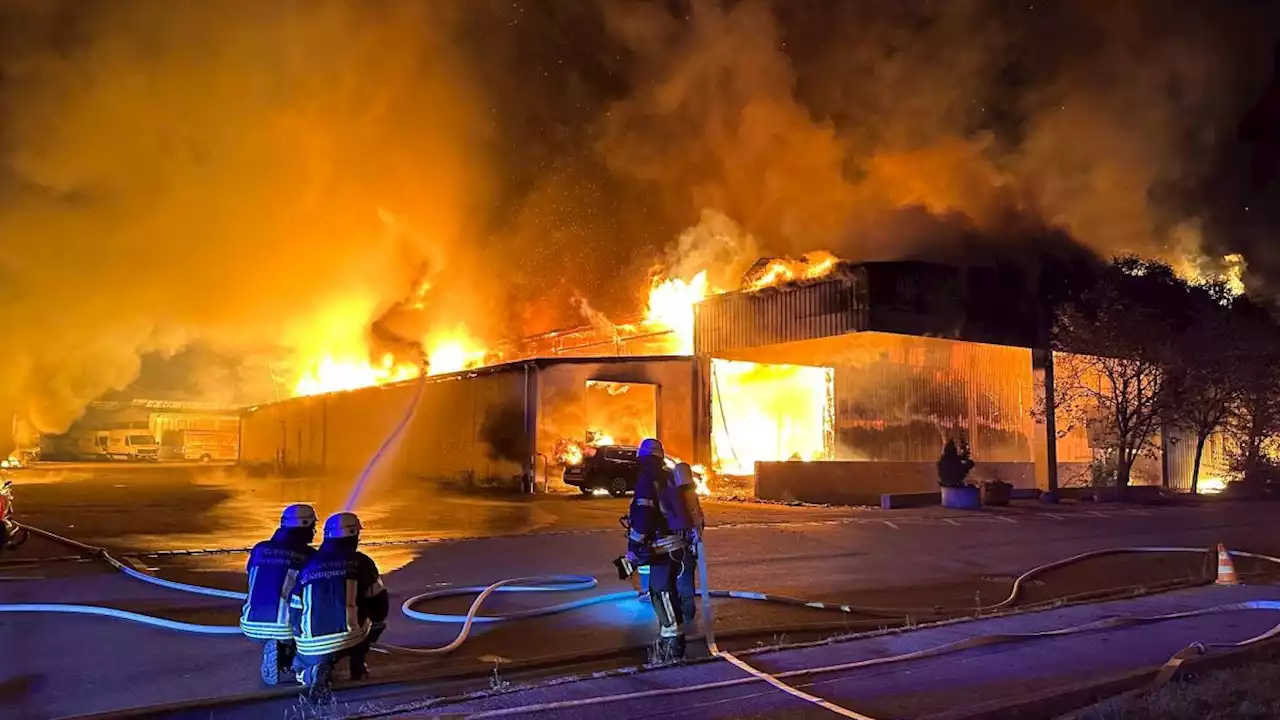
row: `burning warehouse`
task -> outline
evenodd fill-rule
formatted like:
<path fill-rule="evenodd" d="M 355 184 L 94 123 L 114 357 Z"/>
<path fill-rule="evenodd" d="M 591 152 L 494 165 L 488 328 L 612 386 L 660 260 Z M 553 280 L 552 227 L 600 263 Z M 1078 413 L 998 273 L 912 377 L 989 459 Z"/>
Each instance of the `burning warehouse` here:
<path fill-rule="evenodd" d="M 428 378 L 423 383 L 413 418 L 397 444 L 388 472 L 469 487 L 559 487 L 563 469 L 602 444 L 634 444 L 650 434 L 662 438 L 671 453 L 714 470 L 713 487 L 767 498 L 876 503 L 882 493 L 928 491 L 936 486 L 934 462 L 946 438 L 968 440 L 985 479 L 1001 479 L 1021 488 L 1050 484 L 1048 430 L 1031 413 L 1043 393 L 1043 353 L 1033 351 L 1038 325 L 1019 284 L 993 271 L 917 263 L 838 264 L 824 261 L 820 272 L 803 272 L 744 285 L 748 289 L 712 296 L 697 304 L 692 336 L 694 356 L 541 357 Z M 298 473 L 357 473 L 401 419 L 419 389 L 415 381 L 296 399 L 250 409 L 244 416 L 243 461 Z M 1076 432 L 1057 442 L 1056 464 L 1076 470 L 1091 459 L 1087 438 Z M 626 351 L 625 337 L 617 335 L 614 342 L 580 344 L 582 352 Z M 541 352 L 577 354 L 560 339 L 536 338 Z M 642 342 L 652 334 L 632 332 Z"/>
<path fill-rule="evenodd" d="M 565 465 L 579 462 L 591 445 L 636 444 L 645 437 L 662 436 L 672 455 L 691 457 L 694 445 L 692 430 L 693 363 L 689 357 L 661 357 L 541 358 L 388 385 L 294 399 L 248 409 L 243 416 L 242 463 L 276 467 L 288 474 L 356 475 L 389 436 L 416 397 L 416 411 L 380 469 L 391 475 L 421 478 L 461 488 L 532 489 L 533 483 L 558 487 Z"/>
<path fill-rule="evenodd" d="M 416 410 L 384 468 L 391 474 L 432 480 L 463 488 L 564 489 L 563 472 L 607 445 L 633 445 L 649 435 L 661 438 L 671 454 L 710 469 L 712 491 L 770 499 L 877 504 L 883 494 L 935 491 L 937 457 L 948 439 L 966 442 L 977 461 L 975 480 L 1002 480 L 1017 488 L 1052 488 L 1087 475 L 1098 448 L 1085 427 L 1057 433 L 1066 423 L 1044 423 L 1049 357 L 1044 315 L 1023 271 L 991 266 L 962 267 L 922 262 L 845 263 L 825 255 L 800 260 L 764 260 L 749 270 L 739 291 L 718 294 L 701 280 L 654 280 L 649 316 L 664 295 L 679 296 L 659 321 L 607 324 L 527 338 L 522 347 L 503 350 L 521 360 L 381 386 L 299 398 L 253 408 L 244 414 L 242 461 L 297 474 L 358 474 L 416 399 Z M 1135 470 L 1136 482 L 1160 482 L 1160 464 L 1144 460 Z M 1188 472 L 1175 452 L 1170 479 L 1176 488 Z M 675 317 L 682 302 L 689 321 Z"/>
<path fill-rule="evenodd" d="M 1075 471 L 1090 460 L 1088 444 L 1077 432 L 1059 440 L 1052 474 L 1047 429 L 1032 416 L 1038 400 L 1044 403 L 1044 352 L 1031 350 L 1039 338 L 1037 318 L 1018 279 L 991 269 L 903 262 L 845 266 L 828 276 L 755 291 L 714 296 L 698 306 L 695 333 L 699 370 L 699 436 L 708 439 L 701 459 L 729 474 L 756 475 L 756 494 L 764 498 L 877 504 L 882 493 L 924 492 L 936 489 L 935 462 L 947 438 L 969 442 L 984 479 L 999 479 L 1018 487 L 1048 487 L 1058 468 Z"/>

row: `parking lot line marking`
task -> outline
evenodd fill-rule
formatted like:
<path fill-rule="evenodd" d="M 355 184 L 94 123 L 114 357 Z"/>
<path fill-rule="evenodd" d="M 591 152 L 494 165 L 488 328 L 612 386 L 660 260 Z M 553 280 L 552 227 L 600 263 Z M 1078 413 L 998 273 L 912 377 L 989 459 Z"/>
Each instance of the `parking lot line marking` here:
<path fill-rule="evenodd" d="M 1055 520 L 1063 520 L 1064 518 L 1063 516 L 1058 514 L 1045 512 L 1041 514 L 1045 517 L 1048 517 Z"/>
<path fill-rule="evenodd" d="M 1097 511 L 1088 511 L 1083 514 L 1095 517 L 1106 518 L 1111 517 L 1108 514 Z"/>
<path fill-rule="evenodd" d="M 960 526 L 959 522 L 953 519 L 949 518 L 943 518 L 943 521 L 953 526 Z"/>
<path fill-rule="evenodd" d="M 883 520 L 882 522 L 889 527 L 896 530 L 899 529 L 899 526 L 892 522 L 887 520 Z"/>
<path fill-rule="evenodd" d="M 1005 516 L 1001 516 L 997 515 L 998 516 L 994 516 L 996 520 L 1002 521 L 1011 524 L 1016 524 L 1016 521 L 1011 518 Z"/>

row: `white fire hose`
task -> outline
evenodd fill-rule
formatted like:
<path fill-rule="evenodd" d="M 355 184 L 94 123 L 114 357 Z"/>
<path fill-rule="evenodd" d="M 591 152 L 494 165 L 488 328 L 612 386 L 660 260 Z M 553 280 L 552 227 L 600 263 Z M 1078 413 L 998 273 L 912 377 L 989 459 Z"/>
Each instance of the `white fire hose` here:
<path fill-rule="evenodd" d="M 872 719 L 804 692 L 783 682 L 787 679 L 913 660 L 987 645 L 1056 636 L 1239 610 L 1280 610 L 1280 601 L 1252 601 L 1181 613 L 1147 617 L 1112 618 L 1075 627 L 1034 633 L 1006 634 L 976 637 L 913 653 L 816 668 L 808 668 L 771 675 L 753 667 L 731 653 L 720 649 L 715 641 L 712 596 L 810 607 L 849 614 L 886 616 L 935 612 L 939 610 L 874 608 L 819 602 L 754 592 L 709 590 L 705 542 L 700 533 L 697 539 L 698 571 L 706 639 L 710 653 L 749 673 L 749 677 L 694 686 L 671 688 L 482 712 L 467 717 L 484 718 L 587 706 L 720 688 L 764 681 L 794 696 L 847 718 Z M 492 594 L 500 592 L 545 592 L 593 589 L 598 583 L 594 577 L 579 575 L 559 575 L 507 579 L 485 586 L 459 587 L 433 591 L 411 597 L 402 604 L 402 612 L 412 620 L 463 625 L 455 639 L 438 648 L 414 648 L 380 644 L 382 648 L 399 653 L 437 655 L 448 654 L 465 644 L 475 623 L 487 623 L 546 616 L 601 603 L 637 599 L 635 590 L 597 595 L 551 606 L 491 616 L 481 616 L 478 612 Z M 200 634 L 240 635 L 239 626 L 196 625 L 102 606 L 66 604 L 26 603 L 0 605 L 0 612 L 47 612 L 84 614 L 111 617 L 178 631 Z M 1207 553 L 1205 548 L 1169 547 L 1130 547 L 1091 551 L 1033 568 L 1016 578 L 1006 599 L 975 610 L 985 612 L 1006 609 L 1016 602 L 1026 581 L 1051 570 L 1100 556 L 1130 553 Z M 229 599 L 245 600 L 245 593 L 170 581 L 135 570 L 100 548 L 25 525 L 32 532 L 94 554 L 131 577 L 170 589 Z M 434 599 L 478 593 L 465 615 L 438 614 L 414 610 L 413 604 Z M 1259 636 L 1231 645 L 1192 644 L 1172 658 L 1166 665 L 1166 675 L 1190 655 L 1221 647 L 1242 647 L 1280 635 L 1280 624 Z M 1233 550 L 1230 555 L 1280 564 L 1280 558 Z"/>

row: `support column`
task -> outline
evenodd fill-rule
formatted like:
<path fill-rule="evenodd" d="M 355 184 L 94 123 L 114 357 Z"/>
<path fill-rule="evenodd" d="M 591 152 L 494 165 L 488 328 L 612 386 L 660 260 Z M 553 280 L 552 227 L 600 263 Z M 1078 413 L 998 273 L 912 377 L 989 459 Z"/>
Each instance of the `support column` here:
<path fill-rule="evenodd" d="M 530 363 L 524 366 L 523 393 L 523 416 L 524 432 L 526 444 L 522 472 L 525 483 L 524 491 L 530 494 L 536 493 L 538 461 L 537 431 L 538 427 L 538 367 Z"/>
<path fill-rule="evenodd" d="M 1037 412 L 1035 424 L 1035 436 L 1033 444 L 1034 474 L 1037 490 L 1057 492 L 1058 486 L 1056 408 L 1054 400 L 1054 368 L 1052 351 L 1045 349 L 1032 349 L 1032 370 L 1035 407 L 1041 412 Z"/>
<path fill-rule="evenodd" d="M 710 368 L 711 359 L 709 355 L 695 355 L 693 366 L 693 391 L 691 399 L 692 426 L 693 432 L 693 463 L 710 468 L 712 462 L 711 443 L 712 430 Z"/>

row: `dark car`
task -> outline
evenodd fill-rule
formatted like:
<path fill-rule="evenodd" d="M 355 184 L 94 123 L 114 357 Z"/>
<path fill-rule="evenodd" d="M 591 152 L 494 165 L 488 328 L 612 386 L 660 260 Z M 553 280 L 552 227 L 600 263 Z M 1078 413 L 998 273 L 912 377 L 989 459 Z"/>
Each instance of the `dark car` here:
<path fill-rule="evenodd" d="M 637 479 L 637 468 L 638 448 L 634 446 L 605 445 L 596 448 L 577 465 L 571 465 L 565 469 L 564 480 L 566 484 L 578 487 L 585 494 L 592 494 L 599 490 L 607 491 L 615 497 L 620 497 L 630 491 L 634 491 Z"/>

